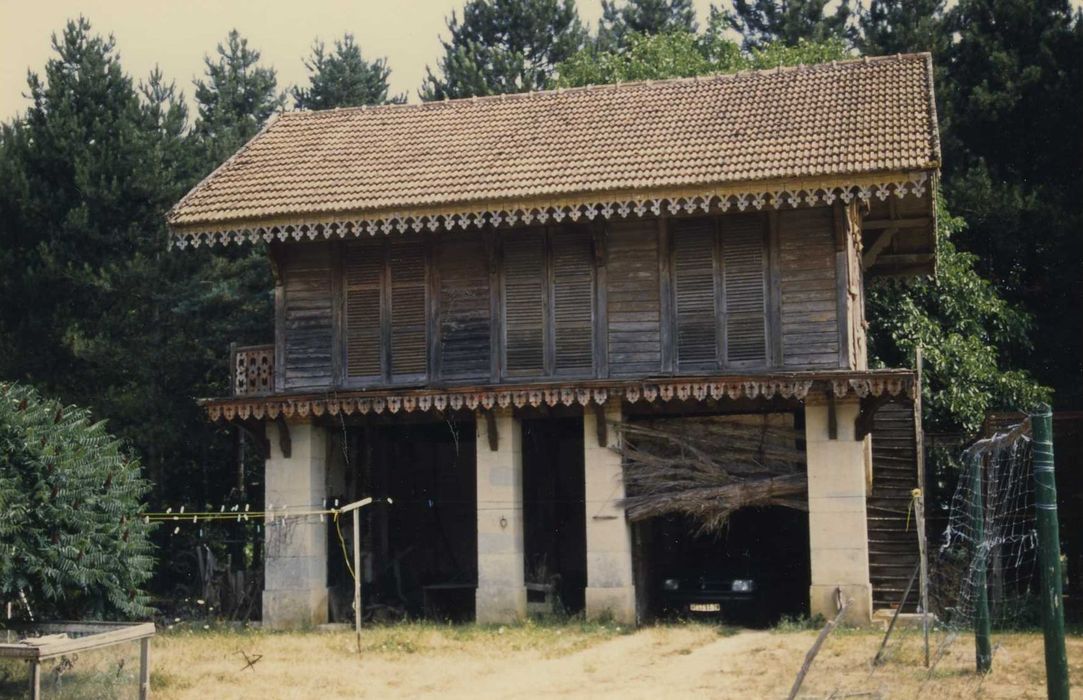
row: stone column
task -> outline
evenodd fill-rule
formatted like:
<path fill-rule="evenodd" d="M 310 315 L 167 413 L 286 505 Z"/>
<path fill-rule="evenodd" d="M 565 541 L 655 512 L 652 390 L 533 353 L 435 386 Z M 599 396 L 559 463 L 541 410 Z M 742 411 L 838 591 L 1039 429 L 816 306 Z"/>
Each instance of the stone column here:
<path fill-rule="evenodd" d="M 484 413 L 478 412 L 476 423 L 476 458 L 478 587 L 476 593 L 476 619 L 479 624 L 512 622 L 525 618 L 527 606 L 525 583 L 523 504 L 522 439 L 520 421 L 514 418 L 510 409 L 492 409 L 497 436 L 497 450 L 491 450 L 488 421 Z"/>
<path fill-rule="evenodd" d="M 584 411 L 584 453 L 586 520 L 587 579 L 585 602 L 587 619 L 608 617 L 625 624 L 636 624 L 636 603 L 633 573 L 631 530 L 623 509 L 617 505 L 625 497 L 621 456 L 610 448 L 617 445 L 619 436 L 612 424 L 620 424 L 622 417 L 620 401 L 611 401 L 605 406 L 606 446 L 599 445 L 597 418 L 592 405 Z"/>
<path fill-rule="evenodd" d="M 837 439 L 829 438 L 829 407 L 825 401 L 810 396 L 806 402 L 805 416 L 807 457 L 811 574 L 810 609 L 812 615 L 820 614 L 829 619 L 836 615 L 836 589 L 841 589 L 843 596 L 853 601 L 845 618 L 849 624 L 867 624 L 871 622 L 872 607 L 866 510 L 866 440 L 854 440 L 854 432 L 859 403 L 856 399 L 836 400 Z"/>
<path fill-rule="evenodd" d="M 318 516 L 280 517 L 286 513 L 316 510 L 322 507 L 326 492 L 328 437 L 326 429 L 310 424 L 293 424 L 289 426 L 291 452 L 287 458 L 282 452 L 278 425 L 268 422 L 267 433 L 271 453 L 265 464 L 265 510 L 276 515 L 265 522 L 265 568 L 262 607 L 263 627 L 273 629 L 295 629 L 308 628 L 328 622 L 327 559 L 327 524 Z"/>

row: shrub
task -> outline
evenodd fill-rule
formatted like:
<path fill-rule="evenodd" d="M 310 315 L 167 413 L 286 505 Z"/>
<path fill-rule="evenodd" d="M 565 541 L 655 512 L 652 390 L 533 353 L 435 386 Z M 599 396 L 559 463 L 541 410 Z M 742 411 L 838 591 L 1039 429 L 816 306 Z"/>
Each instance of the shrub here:
<path fill-rule="evenodd" d="M 88 410 L 44 399 L 29 387 L 0 382 L 0 600 L 14 601 L 25 616 L 24 597 L 36 619 L 67 618 L 141 617 L 150 614 L 149 599 L 140 586 L 150 577 L 153 563 L 149 533 L 152 526 L 143 520 L 141 500 L 149 485 L 141 478 L 139 462 L 127 454 L 120 442 L 107 433 L 104 423 L 92 421 Z"/>

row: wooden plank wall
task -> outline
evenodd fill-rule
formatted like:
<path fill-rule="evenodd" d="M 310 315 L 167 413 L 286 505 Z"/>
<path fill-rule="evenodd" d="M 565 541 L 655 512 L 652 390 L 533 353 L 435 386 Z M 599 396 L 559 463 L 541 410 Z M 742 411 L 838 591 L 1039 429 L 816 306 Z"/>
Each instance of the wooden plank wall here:
<path fill-rule="evenodd" d="M 880 407 L 874 416 L 872 444 L 873 478 L 872 490 L 867 500 L 867 517 L 870 569 L 874 608 L 892 608 L 898 604 L 919 557 L 916 524 L 910 511 L 911 491 L 918 487 L 915 447 L 914 414 L 912 406 L 891 402 Z M 915 612 L 918 588 L 916 581 L 905 611 Z"/>
<path fill-rule="evenodd" d="M 369 238 L 341 242 L 289 244 L 276 249 L 284 278 L 276 298 L 278 345 L 285 376 L 279 388 L 414 386 L 432 382 L 493 383 L 538 380 L 555 377 L 638 377 L 779 369 L 823 369 L 853 367 L 857 347 L 846 339 L 861 325 L 857 313 L 864 300 L 850 297 L 854 245 L 839 247 L 836 214 L 831 207 L 764 213 L 736 213 L 718 217 L 683 217 L 538 226 L 507 231 L 463 231 Z"/>

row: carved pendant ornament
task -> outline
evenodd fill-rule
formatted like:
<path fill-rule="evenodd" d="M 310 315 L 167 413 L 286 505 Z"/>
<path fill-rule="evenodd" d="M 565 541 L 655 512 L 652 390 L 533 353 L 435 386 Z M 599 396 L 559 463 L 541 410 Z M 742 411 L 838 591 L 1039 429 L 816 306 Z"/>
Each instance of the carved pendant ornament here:
<path fill-rule="evenodd" d="M 368 235 L 444 230 L 450 231 L 491 226 L 495 228 L 552 222 L 604 219 L 624 219 L 632 217 L 762 210 L 831 205 L 837 200 L 847 203 L 856 200 L 867 203 L 875 197 L 882 201 L 892 196 L 902 198 L 908 195 L 921 198 L 929 191 L 929 172 L 914 172 L 896 180 L 864 182 L 857 184 L 779 186 L 761 190 L 737 191 L 709 190 L 659 196 L 643 196 L 597 201 L 576 201 L 552 204 L 529 204 L 446 212 L 401 212 L 355 217 L 337 217 L 297 223 L 261 224 L 223 224 L 220 228 L 173 229 L 169 246 L 180 248 L 294 240 L 293 241 L 357 237 Z"/>
<path fill-rule="evenodd" d="M 775 398 L 805 400 L 811 392 L 830 392 L 836 399 L 851 396 L 860 399 L 885 396 L 914 399 L 914 373 L 904 370 L 892 370 L 887 372 L 848 373 L 844 376 L 834 377 L 791 375 L 776 377 L 660 382 L 636 382 L 600 386 L 568 385 L 545 387 L 420 391 L 398 394 L 382 392 L 291 397 L 287 396 L 258 396 L 205 400 L 203 406 L 212 420 L 236 420 L 320 417 L 324 416 L 413 413 L 508 408 L 604 405 L 609 399 L 619 399 L 630 403 L 695 402 Z"/>

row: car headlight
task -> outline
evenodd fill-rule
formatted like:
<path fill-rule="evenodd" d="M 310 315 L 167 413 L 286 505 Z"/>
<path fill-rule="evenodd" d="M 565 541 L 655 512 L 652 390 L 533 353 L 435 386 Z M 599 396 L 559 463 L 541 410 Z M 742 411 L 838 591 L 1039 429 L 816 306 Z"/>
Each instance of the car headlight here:
<path fill-rule="evenodd" d="M 737 579 L 732 582 L 731 589 L 732 592 L 745 593 L 753 592 L 755 585 L 753 580 L 747 579 Z"/>
<path fill-rule="evenodd" d="M 679 581 L 676 579 L 667 579 L 663 581 L 662 586 L 663 590 L 670 591 L 675 591 L 679 590 Z"/>

